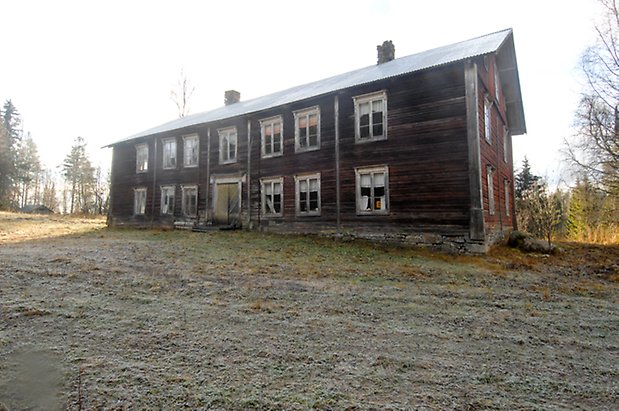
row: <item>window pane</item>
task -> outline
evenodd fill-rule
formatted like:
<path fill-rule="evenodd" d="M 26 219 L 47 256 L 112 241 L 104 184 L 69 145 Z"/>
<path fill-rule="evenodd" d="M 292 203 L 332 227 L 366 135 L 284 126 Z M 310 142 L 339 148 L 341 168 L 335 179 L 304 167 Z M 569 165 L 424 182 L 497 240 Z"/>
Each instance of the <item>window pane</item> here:
<path fill-rule="evenodd" d="M 299 190 L 302 192 L 307 192 L 308 190 L 307 180 L 300 180 L 299 183 Z"/>
<path fill-rule="evenodd" d="M 306 128 L 308 124 L 308 121 L 306 116 L 301 116 L 303 117 L 299 117 L 298 121 L 299 127 L 300 128 Z"/>
<path fill-rule="evenodd" d="M 281 191 L 282 185 L 282 184 L 278 182 L 274 183 L 273 184 L 273 190 L 275 194 L 281 194 L 282 190 Z"/>
<path fill-rule="evenodd" d="M 369 115 L 370 111 L 370 106 L 369 102 L 365 102 L 367 103 L 363 103 L 359 104 L 359 111 L 360 117 L 362 116 Z"/>
<path fill-rule="evenodd" d="M 277 194 L 273 196 L 273 204 L 274 212 L 276 213 L 280 213 L 281 211 L 281 195 L 279 194 Z"/>
<path fill-rule="evenodd" d="M 299 194 L 299 210 L 302 212 L 306 212 L 308 211 L 307 206 L 307 194 L 305 191 L 301 191 Z"/>
<path fill-rule="evenodd" d="M 376 100 L 372 102 L 372 111 L 373 113 L 380 112 L 382 113 L 383 109 L 383 101 L 381 100 Z"/>
<path fill-rule="evenodd" d="M 361 175 L 360 176 L 360 183 L 361 187 L 371 187 L 371 175 L 369 174 L 363 174 Z"/>
<path fill-rule="evenodd" d="M 312 114 L 310 115 L 309 116 L 309 123 L 310 127 L 313 126 L 317 126 L 318 122 L 318 117 L 316 114 Z"/>
<path fill-rule="evenodd" d="M 385 174 L 383 173 L 376 173 L 373 175 L 374 179 L 374 186 L 384 186 L 385 182 Z"/>
<path fill-rule="evenodd" d="M 309 200 L 310 198 L 310 206 L 309 210 L 312 211 L 317 211 L 318 209 L 318 192 L 316 191 L 310 191 Z"/>
<path fill-rule="evenodd" d="M 265 183 L 265 194 L 267 195 L 271 195 L 273 192 L 273 188 L 271 183 L 267 183 L 266 185 Z"/>
<path fill-rule="evenodd" d="M 310 179 L 309 182 L 309 187 L 310 191 L 317 191 L 318 189 L 318 180 L 316 179 Z"/>

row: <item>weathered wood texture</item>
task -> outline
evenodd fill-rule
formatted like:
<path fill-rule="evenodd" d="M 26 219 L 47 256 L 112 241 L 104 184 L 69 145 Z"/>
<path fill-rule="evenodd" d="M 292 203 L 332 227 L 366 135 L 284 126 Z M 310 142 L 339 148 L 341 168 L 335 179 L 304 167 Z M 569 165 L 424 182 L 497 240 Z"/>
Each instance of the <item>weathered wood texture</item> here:
<path fill-rule="evenodd" d="M 435 233 L 466 238 L 469 234 L 471 198 L 470 194 L 464 64 L 460 62 L 371 83 L 252 114 L 164 133 L 114 145 L 112 218 L 118 223 L 169 223 L 173 220 L 192 220 L 182 215 L 181 185 L 197 185 L 199 190 L 198 217 L 203 222 L 212 220 L 216 181 L 242 180 L 241 209 L 242 221 L 251 225 L 278 231 L 323 231 L 405 233 Z M 486 143 L 480 129 L 482 174 L 485 178 L 484 164 L 495 164 L 500 171 L 495 179 L 496 215 L 487 216 L 487 198 L 484 202 L 484 219 L 488 226 L 511 225 L 511 219 L 504 211 L 504 178 L 512 179 L 511 151 L 506 164 L 497 164 L 502 158 L 501 130 L 505 117 L 501 102 L 497 102 L 492 144 Z M 357 215 L 355 167 L 388 166 L 389 209 L 386 215 Z M 383 90 L 387 96 L 387 139 L 359 144 L 355 140 L 354 97 Z M 294 111 L 316 106 L 320 108 L 320 150 L 295 153 Z M 320 214 L 315 216 L 297 216 L 295 204 L 295 176 L 320 172 Z M 283 155 L 262 159 L 260 120 L 275 116 L 283 116 Z M 260 179 L 283 176 L 283 216 L 267 217 L 261 214 Z M 218 129 L 236 126 L 238 147 L 236 163 L 221 165 Z M 198 134 L 200 144 L 199 167 L 183 168 L 183 135 Z M 176 189 L 174 217 L 160 216 L 161 185 L 174 185 Z M 162 169 L 163 151 L 162 139 L 175 138 L 177 142 L 177 166 L 171 170 Z M 479 71 L 479 125 L 483 127 L 483 103 L 486 93 L 493 94 L 492 73 Z M 149 166 L 147 173 L 136 173 L 136 144 L 146 142 L 149 148 Z M 134 216 L 134 188 L 147 187 L 146 213 L 142 216 Z M 336 162 L 339 161 L 340 224 L 338 228 Z M 335 140 L 336 120 L 339 127 L 339 160 L 336 156 Z M 482 191 L 487 197 L 487 188 L 482 177 Z M 338 100 L 338 119 L 335 115 L 336 95 Z M 210 147 L 206 146 L 210 132 Z"/>

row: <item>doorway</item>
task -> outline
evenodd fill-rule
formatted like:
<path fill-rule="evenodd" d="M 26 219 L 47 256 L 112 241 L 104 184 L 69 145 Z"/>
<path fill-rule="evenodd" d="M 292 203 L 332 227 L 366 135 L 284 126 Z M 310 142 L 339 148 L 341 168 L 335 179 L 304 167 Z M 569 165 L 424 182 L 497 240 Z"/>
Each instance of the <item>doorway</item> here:
<path fill-rule="evenodd" d="M 215 199 L 213 221 L 215 225 L 240 226 L 240 204 L 241 184 L 237 182 L 233 183 L 215 183 Z"/>

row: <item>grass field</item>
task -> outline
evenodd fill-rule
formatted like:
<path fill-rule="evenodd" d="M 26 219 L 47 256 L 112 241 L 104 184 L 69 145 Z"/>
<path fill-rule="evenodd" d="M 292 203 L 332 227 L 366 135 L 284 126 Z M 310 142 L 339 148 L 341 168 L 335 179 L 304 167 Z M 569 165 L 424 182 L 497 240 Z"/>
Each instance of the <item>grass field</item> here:
<path fill-rule="evenodd" d="M 561 244 L 566 251 L 558 256 L 525 255 L 501 246 L 483 257 L 441 255 L 415 249 L 303 236 L 282 236 L 253 232 L 191 232 L 105 229 L 103 220 L 37 217 L 0 213 L 0 409 L 89 409 L 346 410 L 619 409 L 619 247 Z"/>

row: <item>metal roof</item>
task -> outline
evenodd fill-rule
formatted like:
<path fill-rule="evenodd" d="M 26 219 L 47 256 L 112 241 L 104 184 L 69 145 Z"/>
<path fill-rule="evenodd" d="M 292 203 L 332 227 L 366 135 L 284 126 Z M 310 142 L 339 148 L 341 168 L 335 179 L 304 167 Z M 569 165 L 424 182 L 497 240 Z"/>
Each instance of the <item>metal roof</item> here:
<path fill-rule="evenodd" d="M 500 31 L 472 39 L 399 58 L 383 64 L 370 66 L 314 82 L 298 86 L 253 99 L 236 103 L 209 111 L 186 116 L 143 131 L 111 144 L 106 147 L 134 139 L 205 123 L 216 121 L 256 112 L 340 90 L 441 65 L 450 63 L 481 55 L 497 52 L 512 34 L 512 28 Z M 520 95 L 518 82 L 517 94 Z"/>

